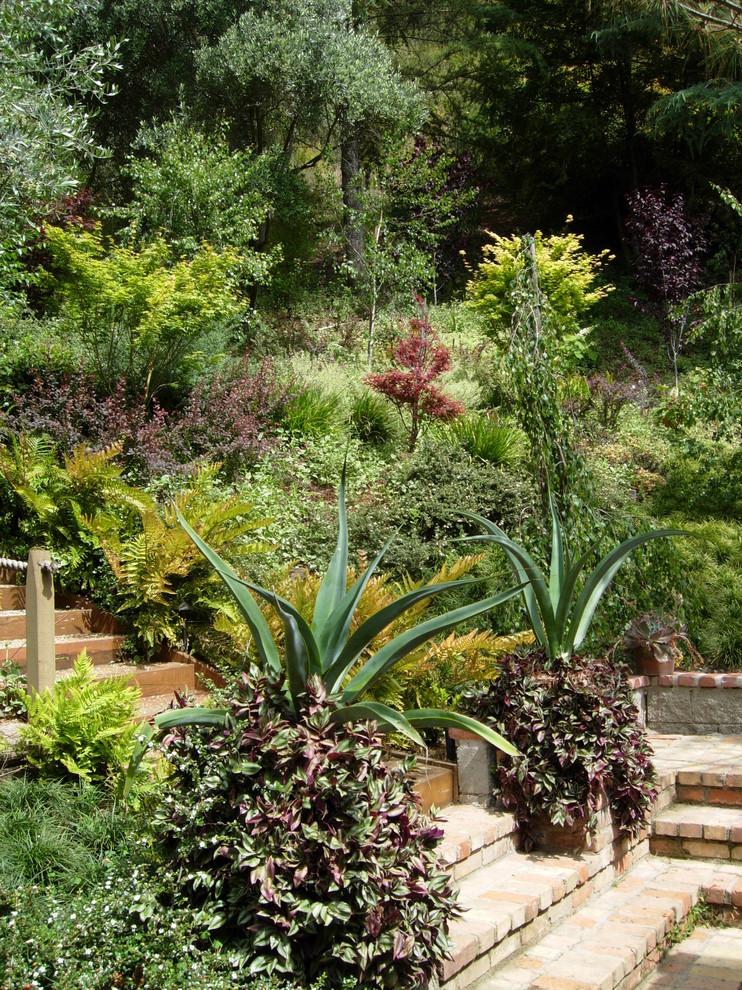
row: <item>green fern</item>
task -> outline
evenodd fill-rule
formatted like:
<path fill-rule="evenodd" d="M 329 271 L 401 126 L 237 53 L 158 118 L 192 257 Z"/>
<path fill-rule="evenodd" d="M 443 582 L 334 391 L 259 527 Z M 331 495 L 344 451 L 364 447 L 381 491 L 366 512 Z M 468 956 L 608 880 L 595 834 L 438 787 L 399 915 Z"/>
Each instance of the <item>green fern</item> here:
<path fill-rule="evenodd" d="M 174 643 L 180 638 L 181 622 L 177 609 L 180 601 L 185 600 L 212 616 L 228 601 L 220 579 L 207 565 L 199 551 L 177 522 L 176 509 L 202 538 L 221 550 L 228 547 L 233 561 L 270 548 L 269 544 L 254 538 L 254 531 L 265 525 L 268 520 L 254 517 L 251 503 L 237 495 L 225 500 L 217 485 L 219 464 L 201 466 L 189 486 L 177 494 L 172 507 L 143 506 L 139 513 L 140 532 L 132 536 L 130 527 L 123 527 L 119 514 L 102 512 L 83 520 L 98 539 L 119 585 L 120 611 L 128 613 L 138 639 L 151 651 L 164 642 Z"/>
<path fill-rule="evenodd" d="M 28 723 L 21 731 L 28 761 L 48 776 L 72 776 L 88 782 L 111 782 L 126 765 L 132 753 L 137 725 L 135 721 L 141 692 L 138 686 L 130 684 L 126 678 L 118 677 L 96 680 L 92 663 L 84 650 L 76 661 L 71 676 L 55 683 L 53 690 L 32 696 L 28 705 Z"/>

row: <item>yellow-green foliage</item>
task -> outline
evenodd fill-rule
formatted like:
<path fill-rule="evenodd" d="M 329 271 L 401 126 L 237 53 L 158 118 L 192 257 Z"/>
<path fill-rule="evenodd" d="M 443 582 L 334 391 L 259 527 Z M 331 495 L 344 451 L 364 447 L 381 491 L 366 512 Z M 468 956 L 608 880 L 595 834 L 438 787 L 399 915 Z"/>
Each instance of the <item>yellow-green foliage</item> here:
<path fill-rule="evenodd" d="M 474 630 L 464 634 L 453 632 L 442 639 L 427 642 L 416 649 L 375 685 L 371 693 L 374 699 L 398 707 L 443 700 L 430 698 L 431 692 L 450 695 L 456 688 L 473 681 L 488 680 L 496 676 L 498 658 L 522 644 L 534 641 L 531 632 L 500 636 L 488 631 Z M 351 634 L 364 622 L 404 594 L 426 584 L 437 584 L 458 579 L 473 569 L 482 556 L 463 556 L 450 565 L 445 565 L 428 581 L 392 581 L 388 575 L 374 574 L 363 592 L 351 624 Z M 273 586 L 278 594 L 291 602 L 307 621 L 311 621 L 322 576 L 298 567 L 287 571 Z M 359 659 L 357 669 L 392 639 L 422 622 L 434 603 L 430 599 L 424 599 L 413 606 L 377 635 Z M 282 644 L 284 632 L 281 619 L 267 603 L 260 605 L 275 641 Z M 242 648 L 249 646 L 248 626 L 220 621 L 219 626 L 239 638 Z M 348 568 L 348 587 L 358 579 L 361 570 Z M 445 680 L 445 688 L 436 692 L 440 680 Z"/>
<path fill-rule="evenodd" d="M 52 690 L 33 696 L 28 702 L 28 724 L 22 728 L 22 738 L 29 761 L 48 776 L 69 775 L 91 782 L 112 781 L 128 763 L 133 749 L 140 690 L 138 686 L 129 684 L 126 678 L 120 677 L 96 680 L 92 664 L 84 650 L 77 659 L 71 676 L 57 682 Z"/>
<path fill-rule="evenodd" d="M 231 248 L 218 252 L 205 243 L 191 260 L 173 261 L 169 247 L 161 238 L 137 250 L 104 242 L 100 228 L 85 233 L 51 227 L 47 232 L 47 243 L 54 261 L 53 287 L 62 318 L 82 343 L 103 385 L 112 390 L 120 374 L 151 397 L 159 386 L 174 379 L 178 371 L 201 363 L 200 344 L 214 325 L 244 308 L 233 285 L 232 275 L 240 258 Z"/>
<path fill-rule="evenodd" d="M 245 537 L 266 524 L 268 519 L 255 519 L 251 503 L 236 495 L 226 499 L 215 485 L 220 465 L 215 463 L 201 467 L 187 488 L 176 495 L 173 506 L 162 508 L 153 503 L 140 509 L 141 532 L 132 535 L 129 527 L 122 528 L 119 516 L 102 512 L 84 522 L 97 537 L 119 584 L 122 611 L 127 611 L 140 640 L 152 649 L 164 641 L 175 642 L 180 637 L 181 623 L 177 609 L 180 600 L 212 610 L 230 609 L 222 593 L 222 583 L 175 518 L 175 506 L 203 539 L 220 551 L 228 548 L 232 558 L 267 549 L 265 542 Z"/>
<path fill-rule="evenodd" d="M 572 232 L 545 237 L 541 231 L 535 231 L 534 240 L 540 287 L 547 298 L 560 330 L 565 333 L 575 333 L 579 328 L 577 317 L 613 289 L 612 285 L 597 285 L 596 281 L 604 263 L 612 257 L 606 249 L 595 256 L 588 253 L 582 247 L 583 236 Z M 467 284 L 468 306 L 486 317 L 497 332 L 509 331 L 514 309 L 512 294 L 514 283 L 522 263 L 519 259 L 523 241 L 520 236 L 503 237 L 489 231 L 492 242 L 483 247 L 484 258 Z"/>
<path fill-rule="evenodd" d="M 80 445 L 60 466 L 54 444 L 46 437 L 22 435 L 11 439 L 7 446 L 0 444 L 0 490 L 12 508 L 11 527 L 23 545 L 39 544 L 51 550 L 55 559 L 64 564 L 64 575 L 78 591 L 93 585 L 98 543 L 84 520 L 104 510 L 109 514 L 116 511 L 122 518 L 133 512 L 142 512 L 155 505 L 149 495 L 121 481 L 122 468 L 113 463 L 120 450 L 116 445 L 100 452 L 90 452 Z"/>

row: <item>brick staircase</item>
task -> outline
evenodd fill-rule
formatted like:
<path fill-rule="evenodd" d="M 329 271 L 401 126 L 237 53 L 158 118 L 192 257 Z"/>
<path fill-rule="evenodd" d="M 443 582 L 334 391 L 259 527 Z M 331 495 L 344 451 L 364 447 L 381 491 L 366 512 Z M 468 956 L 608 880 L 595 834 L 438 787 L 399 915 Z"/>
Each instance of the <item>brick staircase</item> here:
<path fill-rule="evenodd" d="M 512 815 L 475 806 L 452 805 L 441 812 L 445 837 L 440 848 L 441 860 L 457 886 L 464 915 L 452 924 L 453 958 L 445 964 L 443 990 L 634 990 L 661 960 L 669 936 L 699 900 L 730 909 L 742 909 L 742 737 L 703 738 L 655 737 L 660 786 L 651 827 L 634 842 L 619 839 L 604 819 L 591 847 L 575 852 L 546 849 L 527 854 L 520 850 Z M 736 984 L 742 979 L 742 955 Z M 707 804 L 712 794 L 717 804 Z"/>
<path fill-rule="evenodd" d="M 197 669 L 184 658 L 148 664 L 129 664 L 118 662 L 117 657 L 125 640 L 115 619 L 88 602 L 58 595 L 55 611 L 55 655 L 58 680 L 68 676 L 77 657 L 84 649 L 95 668 L 97 678 L 124 676 L 139 685 L 142 693 L 141 713 L 143 718 L 151 718 L 168 707 L 174 692 L 186 689 L 199 696 Z M 26 664 L 26 642 L 25 587 L 8 583 L 0 585 L 0 661 L 10 660 L 23 669 Z"/>

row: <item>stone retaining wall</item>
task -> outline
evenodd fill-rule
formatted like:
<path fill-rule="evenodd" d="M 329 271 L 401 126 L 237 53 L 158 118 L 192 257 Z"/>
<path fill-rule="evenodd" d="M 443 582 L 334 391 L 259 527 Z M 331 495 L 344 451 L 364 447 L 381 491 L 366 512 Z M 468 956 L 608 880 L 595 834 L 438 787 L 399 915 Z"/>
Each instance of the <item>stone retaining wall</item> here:
<path fill-rule="evenodd" d="M 640 714 L 640 721 L 651 731 L 664 734 L 700 735 L 713 734 L 742 734 L 742 673 L 718 674 L 680 672 L 668 675 L 630 677 L 629 683 Z"/>

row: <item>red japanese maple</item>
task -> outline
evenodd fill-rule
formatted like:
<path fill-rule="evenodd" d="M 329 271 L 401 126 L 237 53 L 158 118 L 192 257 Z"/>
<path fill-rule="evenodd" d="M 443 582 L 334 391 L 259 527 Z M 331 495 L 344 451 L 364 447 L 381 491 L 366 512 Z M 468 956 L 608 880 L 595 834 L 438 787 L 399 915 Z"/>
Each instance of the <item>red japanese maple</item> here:
<path fill-rule="evenodd" d="M 465 411 L 463 405 L 436 386 L 434 382 L 440 375 L 451 368 L 451 357 L 449 349 L 443 344 L 430 324 L 424 305 L 420 300 L 420 317 L 411 320 L 409 335 L 398 341 L 391 349 L 392 368 L 380 373 L 368 375 L 365 379 L 372 389 L 387 398 L 396 406 L 408 430 L 409 451 L 413 450 L 424 422 L 429 419 L 451 420 Z"/>

